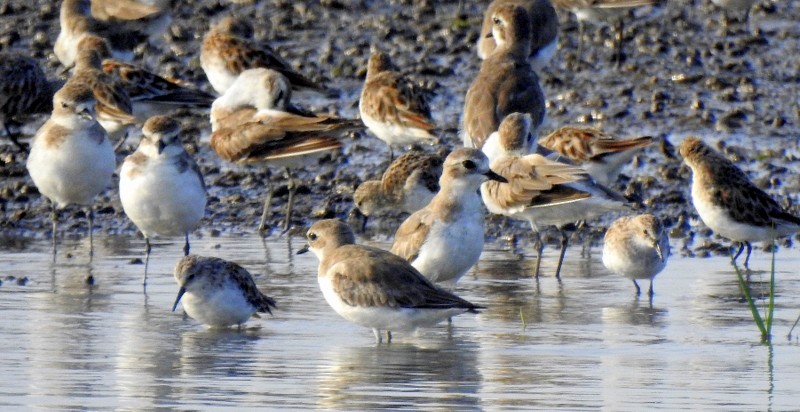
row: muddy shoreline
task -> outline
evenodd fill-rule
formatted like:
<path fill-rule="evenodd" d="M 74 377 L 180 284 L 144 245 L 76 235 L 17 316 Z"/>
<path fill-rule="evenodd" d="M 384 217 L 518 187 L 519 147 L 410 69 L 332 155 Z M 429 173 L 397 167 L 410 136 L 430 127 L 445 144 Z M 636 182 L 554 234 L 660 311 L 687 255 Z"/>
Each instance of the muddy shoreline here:
<path fill-rule="evenodd" d="M 799 188 L 800 69 L 800 3 L 763 1 L 752 10 L 749 30 L 740 22 L 723 25 L 721 11 L 705 0 L 671 4 L 667 9 L 637 12 L 626 19 L 625 44 L 626 59 L 619 70 L 614 70 L 609 27 L 593 27 L 585 40 L 584 69 L 576 73 L 568 68 L 575 62 L 577 27 L 573 16 L 561 12 L 559 52 L 540 77 L 548 102 L 548 117 L 539 134 L 567 124 L 593 125 L 623 137 L 659 136 L 660 142 L 641 152 L 631 167 L 626 168 L 613 188 L 641 201 L 642 208 L 662 218 L 671 229 L 673 253 L 700 255 L 727 253 L 727 242 L 715 237 L 699 220 L 689 200 L 689 169 L 683 166 L 673 147 L 686 135 L 700 135 L 738 163 L 756 182 L 797 215 L 800 211 L 793 201 Z M 231 11 L 254 18 L 257 36 L 275 47 L 298 69 L 338 91 L 336 95 L 296 94 L 293 101 L 315 110 L 354 117 L 371 44 L 386 50 L 397 64 L 435 94 L 432 104 L 442 140 L 451 147 L 461 144 L 457 134 L 464 95 L 480 64 L 474 49 L 485 2 L 466 2 L 459 12 L 457 1 L 330 1 L 311 2 L 269 1 L 245 4 L 206 0 L 181 1 L 162 44 L 137 49 L 139 61 L 155 71 L 211 91 L 199 64 L 199 46 L 209 22 Z M 183 110 L 173 113 L 184 128 L 183 140 L 202 168 L 209 191 L 208 212 L 199 233 L 204 236 L 255 232 L 265 190 L 276 189 L 270 222 L 277 237 L 284 214 L 287 187 L 280 171 L 232 165 L 218 159 L 208 145 L 210 127 L 206 113 Z M 342 152 L 322 159 L 319 166 L 296 174 L 302 185 L 296 199 L 292 233 L 300 233 L 317 218 L 348 217 L 354 188 L 363 180 L 378 177 L 389 161 L 386 146 L 367 132 L 348 141 Z M 25 169 L 25 157 L 4 139 L 0 149 L 0 229 L 4 236 L 50 237 L 50 206 L 37 191 Z M 33 5 L 29 2 L 13 0 L 0 4 L 0 49 L 35 56 L 53 79 L 61 69 L 51 50 L 58 33 L 58 4 Z M 97 233 L 141 235 L 123 213 L 116 186 L 99 196 L 95 204 Z M 529 226 L 492 215 L 487 218 L 487 236 L 495 241 L 529 241 Z M 72 206 L 60 212 L 61 230 L 69 235 L 86 233 L 84 212 Z M 390 237 L 403 217 L 388 216 L 371 220 L 366 236 Z M 609 215 L 581 232 L 596 242 L 614 216 Z M 45 118 L 29 119 L 20 130 L 30 137 Z M 134 132 L 119 162 L 132 151 L 139 134 Z M 546 233 L 545 240 L 555 243 L 555 233 Z"/>

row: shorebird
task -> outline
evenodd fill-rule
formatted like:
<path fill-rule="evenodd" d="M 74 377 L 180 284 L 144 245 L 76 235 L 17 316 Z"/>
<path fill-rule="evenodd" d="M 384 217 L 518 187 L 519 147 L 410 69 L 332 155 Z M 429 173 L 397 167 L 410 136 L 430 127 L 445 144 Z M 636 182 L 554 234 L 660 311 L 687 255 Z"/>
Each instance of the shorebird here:
<path fill-rule="evenodd" d="M 537 144 L 564 156 L 575 164 L 583 168 L 598 182 L 604 185 L 609 185 L 615 182 L 622 167 L 630 163 L 631 159 L 643 148 L 653 143 L 654 138 L 650 136 L 644 136 L 636 138 L 623 140 L 594 128 L 571 126 L 564 126 L 539 139 Z"/>
<path fill-rule="evenodd" d="M 91 14 L 95 19 L 113 24 L 131 28 L 135 27 L 152 41 L 156 39 L 166 31 L 172 21 L 172 11 L 174 0 L 91 0 Z"/>
<path fill-rule="evenodd" d="M 153 235 L 185 237 L 184 255 L 188 255 L 190 250 L 189 233 L 197 227 L 204 215 L 207 201 L 203 177 L 196 163 L 183 148 L 180 138 L 181 129 L 176 121 L 166 116 L 154 116 L 145 122 L 143 129 L 143 137 L 136 151 L 125 159 L 120 171 L 119 189 L 121 202 L 126 215 L 131 219 L 144 236 L 146 245 L 145 254 L 145 274 L 143 285 L 147 284 L 147 271 L 151 249 L 150 239 Z"/>
<path fill-rule="evenodd" d="M 486 9 L 479 38 L 477 43 L 478 57 L 485 60 L 495 49 L 496 45 L 493 37 L 489 36 L 492 30 L 493 24 L 492 17 L 496 9 L 502 5 L 512 4 L 524 7 L 528 14 L 531 25 L 531 38 L 529 60 L 533 69 L 538 72 L 551 60 L 557 49 L 558 37 L 558 17 L 550 0 L 494 0 Z"/>
<path fill-rule="evenodd" d="M 180 302 L 188 315 L 212 328 L 223 328 L 235 325 L 239 327 L 252 317 L 258 317 L 257 313 L 272 313 L 270 308 L 276 308 L 276 303 L 274 299 L 262 293 L 257 287 L 250 273 L 238 264 L 218 258 L 190 255 L 182 258 L 174 268 L 174 276 L 180 288 L 173 307 L 173 313 Z"/>
<path fill-rule="evenodd" d="M 53 86 L 35 60 L 29 57 L 10 53 L 0 53 L 0 119 L 7 136 L 20 151 L 27 152 L 28 148 L 17 140 L 17 136 L 9 129 L 9 123 L 17 117 L 43 113 L 48 113 L 52 110 Z"/>
<path fill-rule="evenodd" d="M 483 307 L 471 303 L 433 284 L 405 260 L 389 252 L 373 247 L 355 244 L 355 237 L 349 226 L 337 220 L 330 219 L 315 222 L 308 231 L 306 237 L 309 243 L 298 254 L 312 251 L 320 261 L 318 272 L 318 281 L 325 300 L 339 315 L 352 322 L 372 329 L 378 343 L 382 342 L 382 331 L 387 331 L 387 339 L 391 341 L 391 331 L 413 331 L 421 327 L 428 327 L 456 315 L 467 312 L 476 313 Z"/>
<path fill-rule="evenodd" d="M 530 20 L 524 8 L 509 3 L 498 7 L 492 16 L 492 36 L 497 43 L 497 48 L 481 65 L 480 71 L 468 90 L 465 100 L 462 132 L 465 146 L 480 149 L 491 133 L 496 131 L 503 118 L 510 113 L 522 112 L 531 114 L 533 130 L 544 121 L 545 111 L 545 102 L 538 78 L 527 60 L 529 54 L 531 37 L 530 29 Z"/>
<path fill-rule="evenodd" d="M 539 275 L 543 245 L 540 235 L 540 227 L 549 225 L 556 226 L 561 236 L 561 248 L 555 276 L 560 279 L 560 272 L 569 239 L 564 229 L 568 225 L 580 221 L 592 219 L 610 211 L 621 209 L 625 202 L 624 198 L 592 180 L 585 170 L 573 165 L 554 161 L 538 154 L 528 154 L 531 123 L 529 114 L 515 113 L 505 117 L 495 138 L 499 140 L 497 146 L 503 152 L 491 162 L 491 167 L 508 180 L 508 185 L 501 185 L 494 182 L 487 182 L 480 188 L 483 200 L 490 212 L 529 222 L 535 235 L 534 244 L 537 251 L 537 262 L 534 275 Z"/>
<path fill-rule="evenodd" d="M 279 55 L 269 47 L 258 43 L 253 40 L 253 28 L 246 20 L 228 15 L 210 28 L 203 40 L 200 55 L 201 66 L 213 88 L 220 94 L 224 94 L 242 72 L 249 69 L 264 68 L 276 70 L 286 77 L 291 83 L 293 88 L 302 88 L 322 90 L 321 86 L 295 70 Z"/>
<path fill-rule="evenodd" d="M 60 11 L 60 31 L 54 46 L 54 52 L 59 61 L 66 67 L 73 66 L 79 50 L 78 43 L 85 34 L 93 34 L 105 39 L 109 42 L 115 57 L 125 60 L 131 60 L 133 56 L 133 48 L 138 44 L 146 39 L 146 35 L 125 24 L 100 21 L 92 16 L 90 0 L 63 0 Z"/>
<path fill-rule="evenodd" d="M 401 156 L 394 160 L 383 174 L 380 180 L 371 180 L 361 183 L 354 193 L 353 198 L 356 208 L 364 217 L 364 226 L 366 226 L 366 218 L 375 214 L 388 211 L 399 211 L 407 213 L 413 213 L 427 205 L 439 190 L 439 179 L 442 173 L 443 160 L 440 156 L 428 154 L 418 151 L 412 151 Z"/>
<path fill-rule="evenodd" d="M 133 113 L 133 105 L 125 87 L 116 78 L 102 71 L 102 62 L 109 52 L 109 46 L 103 38 L 89 34 L 82 37 L 78 43 L 79 49 L 76 57 L 73 75 L 69 78 L 68 83 L 81 83 L 91 88 L 97 102 L 96 110 L 97 120 L 107 132 L 112 140 L 123 141 L 127 133 L 128 127 L 137 121 Z"/>
<path fill-rule="evenodd" d="M 408 261 L 430 281 L 451 287 L 479 260 L 484 244 L 484 212 L 477 192 L 483 182 L 494 180 L 498 182 L 507 182 L 507 180 L 490 169 L 487 157 L 477 149 L 467 148 L 459 148 L 450 153 L 445 160 L 441 177 L 439 181 L 440 190 L 425 207 L 415 212 L 404 221 L 396 232 L 391 252 Z"/>
<path fill-rule="evenodd" d="M 721 154 L 712 149 L 697 137 L 688 137 L 680 144 L 680 153 L 686 164 L 692 169 L 692 201 L 702 221 L 716 233 L 739 244 L 738 250 L 732 259 L 735 263 L 746 246 L 747 252 L 744 267 L 749 269 L 749 260 L 752 250 L 751 241 L 768 241 L 800 231 L 800 218 L 786 211 L 770 196 L 752 183 L 748 177 L 735 165 Z"/>
<path fill-rule="evenodd" d="M 33 139 L 30 153 L 26 165 L 33 181 L 40 193 L 52 202 L 52 228 L 53 250 L 55 254 L 57 227 L 57 208 L 63 208 L 71 204 L 86 206 L 88 210 L 90 245 L 90 255 L 92 254 L 93 212 L 91 205 L 95 196 L 110 186 L 112 175 L 116 167 L 114 153 L 105 131 L 95 119 L 95 99 L 91 89 L 82 84 L 67 84 L 53 96 L 53 110 L 51 116 L 37 132 Z"/>
<path fill-rule="evenodd" d="M 654 216 L 650 214 L 620 217 L 605 232 L 602 256 L 603 265 L 611 271 L 632 280 L 635 286 L 637 296 L 641 293 L 640 288 L 635 279 L 650 279 L 650 285 L 648 295 L 652 297 L 654 293 L 653 286 L 653 278 L 665 268 L 670 253 L 669 242 L 667 233 L 661 222 Z"/>
<path fill-rule="evenodd" d="M 583 54 L 583 40 L 586 21 L 601 22 L 605 22 L 609 20 L 616 20 L 615 29 L 615 56 L 617 67 L 621 64 L 622 57 L 621 46 L 623 39 L 623 20 L 620 16 L 631 8 L 654 5 L 662 0 L 552 0 L 554 5 L 557 7 L 575 14 L 579 25 L 578 42 L 577 61 L 580 62 Z"/>
<path fill-rule="evenodd" d="M 389 146 L 392 160 L 394 146 L 425 142 L 430 144 L 438 142 L 438 138 L 431 133 L 435 128 L 432 120 L 426 92 L 397 71 L 386 54 L 379 51 L 373 51 L 368 61 L 366 79 L 360 96 L 359 109 L 362 120 L 369 130 Z"/>
<path fill-rule="evenodd" d="M 211 115 L 212 131 L 211 146 L 220 157 L 228 161 L 243 164 L 261 163 L 284 168 L 288 183 L 289 197 L 284 225 L 284 232 L 289 228 L 296 186 L 290 168 L 316 164 L 318 158 L 341 147 L 341 137 L 346 133 L 363 127 L 360 121 L 339 118 L 331 115 L 307 113 L 300 114 L 290 103 L 291 91 L 288 79 L 278 72 L 270 69 L 252 69 L 241 73 L 225 94 L 216 100 L 212 106 Z M 259 228 L 262 233 L 266 230 L 266 222 L 273 191 L 269 191 L 264 206 Z"/>

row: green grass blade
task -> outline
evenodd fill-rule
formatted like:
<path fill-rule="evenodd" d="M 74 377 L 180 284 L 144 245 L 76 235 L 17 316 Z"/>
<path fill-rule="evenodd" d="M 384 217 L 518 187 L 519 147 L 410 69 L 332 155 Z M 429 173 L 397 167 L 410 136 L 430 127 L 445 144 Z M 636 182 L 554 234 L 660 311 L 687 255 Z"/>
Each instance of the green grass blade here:
<path fill-rule="evenodd" d="M 749 287 L 747 284 L 741 271 L 734 260 L 732 258 L 731 262 L 736 272 L 741 291 L 744 295 L 752 314 L 754 320 L 762 335 L 762 340 L 767 340 L 768 334 L 766 327 L 757 307 L 756 306 L 751 295 Z"/>

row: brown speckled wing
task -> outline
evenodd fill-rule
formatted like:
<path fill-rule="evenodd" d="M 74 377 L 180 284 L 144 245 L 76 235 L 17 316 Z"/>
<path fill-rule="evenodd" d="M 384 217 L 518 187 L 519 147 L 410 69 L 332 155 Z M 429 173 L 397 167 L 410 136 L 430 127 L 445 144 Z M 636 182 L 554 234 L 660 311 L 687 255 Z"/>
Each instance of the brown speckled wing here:
<path fill-rule="evenodd" d="M 413 175 L 423 185 L 432 192 L 438 192 L 439 188 L 438 180 L 441 175 L 443 161 L 441 157 L 431 155 L 417 151 L 413 151 L 402 155 L 394 161 L 384 173 L 381 179 L 381 186 L 384 193 L 398 199 L 402 196 L 402 193 L 407 180 Z"/>
<path fill-rule="evenodd" d="M 52 95 L 45 74 L 34 60 L 24 56 L 2 53 L 0 57 L 0 114 L 9 117 L 16 115 L 28 114 L 44 96 L 49 95 L 48 99 L 52 100 Z"/>
<path fill-rule="evenodd" d="M 366 246 L 349 245 L 336 249 L 341 259 L 327 270 L 332 282 L 334 290 L 346 304 L 353 306 L 365 307 L 384 306 L 395 308 L 437 309 L 460 308 L 474 310 L 478 307 L 434 285 L 426 279 L 407 262 L 383 250 Z"/>
<path fill-rule="evenodd" d="M 150 101 L 168 104 L 187 105 L 198 107 L 210 107 L 216 97 L 202 91 L 189 88 L 132 65 L 114 60 L 107 59 L 103 63 L 103 71 L 119 80 L 127 92 L 132 101 Z"/>
<path fill-rule="evenodd" d="M 395 234 L 391 252 L 409 262 L 413 262 L 418 256 L 422 246 L 426 240 L 436 217 L 434 213 L 426 208 L 424 208 L 412 214 L 400 225 Z"/>
<path fill-rule="evenodd" d="M 257 312 L 264 312 L 272 314 L 271 309 L 277 307 L 274 299 L 270 298 L 259 291 L 251 275 L 246 269 L 235 263 L 226 261 L 222 261 L 224 264 L 223 271 L 231 274 L 231 278 L 240 288 L 244 292 L 245 296 L 249 303 L 255 307 Z"/>
<path fill-rule="evenodd" d="M 122 85 L 109 75 L 99 70 L 87 69 L 75 74 L 69 81 L 83 82 L 91 87 L 97 101 L 97 107 L 96 109 L 98 117 L 117 121 L 121 123 L 131 124 L 135 122 L 130 98 Z"/>
<path fill-rule="evenodd" d="M 430 109 L 425 92 L 413 83 L 401 75 L 395 72 L 383 72 L 378 74 L 365 85 L 365 92 L 361 95 L 365 101 L 363 107 L 370 116 L 406 126 L 427 130 L 435 129 L 431 119 Z"/>

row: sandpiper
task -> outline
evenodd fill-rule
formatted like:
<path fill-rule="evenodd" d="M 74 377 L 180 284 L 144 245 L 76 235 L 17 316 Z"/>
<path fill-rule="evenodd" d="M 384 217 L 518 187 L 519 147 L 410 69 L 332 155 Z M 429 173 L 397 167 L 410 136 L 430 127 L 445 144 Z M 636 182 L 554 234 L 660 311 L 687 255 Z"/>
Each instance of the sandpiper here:
<path fill-rule="evenodd" d="M 419 142 L 434 143 L 438 142 L 438 138 L 431 133 L 435 127 L 432 120 L 427 93 L 400 73 L 396 71 L 387 55 L 379 51 L 373 51 L 369 58 L 366 79 L 360 96 L 359 109 L 362 120 L 369 130 L 388 145 L 393 156 L 392 146 L 406 145 Z"/>
<path fill-rule="evenodd" d="M 253 28 L 246 20 L 232 16 L 227 16 L 211 27 L 204 39 L 201 47 L 200 58 L 201 65 L 213 88 L 220 94 L 224 94 L 232 85 L 241 72 L 249 69 L 260 68 L 267 68 L 275 70 L 287 77 L 294 88 L 307 88 L 321 90 L 321 86 L 293 69 L 291 65 L 269 47 L 258 43 L 253 40 Z"/>
<path fill-rule="evenodd" d="M 769 195 L 754 185 L 746 175 L 735 165 L 721 154 L 712 149 L 697 137 L 688 137 L 680 144 L 680 152 L 685 162 L 692 170 L 692 201 L 703 222 L 716 233 L 739 244 L 738 250 L 733 259 L 734 263 L 746 246 L 747 252 L 744 266 L 749 269 L 749 260 L 752 250 L 751 241 L 768 241 L 800 231 L 800 218 L 786 211 Z"/>
<path fill-rule="evenodd" d="M 175 267 L 174 276 L 180 288 L 173 307 L 173 313 L 180 302 L 188 315 L 212 328 L 223 328 L 235 325 L 239 327 L 252 317 L 258 317 L 257 313 L 272 313 L 270 308 L 276 308 L 275 300 L 259 291 L 250 273 L 238 264 L 218 258 L 190 255 L 182 258 Z"/>
<path fill-rule="evenodd" d="M 612 223 L 605 233 L 602 256 L 603 265 L 611 271 L 632 280 L 635 286 L 637 296 L 641 293 L 640 288 L 635 279 L 650 279 L 650 285 L 648 295 L 652 297 L 654 293 L 653 286 L 653 278 L 665 268 L 670 252 L 667 233 L 659 219 L 649 213 L 640 215 L 621 217 Z"/>
<path fill-rule="evenodd" d="M 0 120 L 8 138 L 22 151 L 27 152 L 28 148 L 18 141 L 16 134 L 12 133 L 8 124 L 17 117 L 43 113 L 50 113 L 52 109 L 53 87 L 36 61 L 29 57 L 18 54 L 8 53 L 0 53 Z"/>

